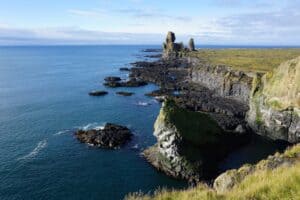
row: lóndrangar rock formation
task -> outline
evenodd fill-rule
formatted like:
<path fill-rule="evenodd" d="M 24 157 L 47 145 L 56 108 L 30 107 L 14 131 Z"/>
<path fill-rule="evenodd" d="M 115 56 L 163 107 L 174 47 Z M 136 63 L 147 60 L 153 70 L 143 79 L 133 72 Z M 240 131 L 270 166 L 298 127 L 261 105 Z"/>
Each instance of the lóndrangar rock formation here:
<path fill-rule="evenodd" d="M 192 37 L 189 42 L 188 48 L 185 48 L 184 44 L 182 42 L 178 43 L 175 43 L 176 37 L 174 33 L 170 31 L 167 35 L 166 40 L 163 44 L 163 58 L 166 59 L 173 59 L 181 56 L 182 53 L 190 51 L 195 51 L 195 47 L 194 40 Z"/>

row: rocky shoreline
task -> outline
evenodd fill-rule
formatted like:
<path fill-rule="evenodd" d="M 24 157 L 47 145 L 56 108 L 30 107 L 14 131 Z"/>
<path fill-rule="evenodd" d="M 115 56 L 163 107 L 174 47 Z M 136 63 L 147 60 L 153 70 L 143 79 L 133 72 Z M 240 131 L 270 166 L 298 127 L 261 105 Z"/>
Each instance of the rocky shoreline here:
<path fill-rule="evenodd" d="M 106 77 L 104 85 L 111 88 L 128 87 L 138 87 L 153 83 L 161 88 L 144 95 L 156 98 L 160 101 L 164 102 L 154 126 L 154 134 L 157 139 L 157 143 L 143 152 L 143 156 L 157 169 L 173 177 L 187 180 L 193 183 L 206 179 L 210 180 L 217 175 L 217 167 L 220 161 L 231 152 L 248 142 L 251 134 L 259 134 L 275 140 L 279 139 L 292 143 L 300 142 L 300 123 L 299 110 L 295 108 L 276 109 L 265 103 L 270 94 L 267 81 L 272 81 L 268 74 L 257 72 L 246 72 L 223 65 L 210 65 L 198 58 L 190 56 L 190 52 L 196 52 L 194 41 L 190 39 L 188 47 L 184 47 L 182 43 L 175 43 L 175 34 L 171 32 L 167 35 L 166 41 L 163 45 L 163 52 L 162 57 L 154 61 L 139 61 L 131 64 L 132 68 L 120 68 L 121 71 L 129 72 L 129 80 L 123 80 L 119 77 Z M 91 131 L 93 132 L 81 132 L 78 136 L 80 141 L 92 143 L 97 146 L 110 146 L 110 142 L 95 142 L 95 137 L 103 134 L 103 132 Z M 282 68 L 294 68 L 291 63 L 300 63 L 299 59 L 286 63 Z M 122 145 L 122 138 L 115 141 L 112 135 L 113 142 L 112 147 Z M 118 95 L 130 96 L 134 93 L 124 92 L 117 92 Z M 148 49 L 144 52 L 159 52 L 159 50 Z M 274 72 L 275 78 L 277 73 L 284 73 L 281 68 L 280 72 Z M 158 56 L 149 55 L 149 57 L 158 58 Z M 125 139 L 129 138 L 128 134 Z"/>

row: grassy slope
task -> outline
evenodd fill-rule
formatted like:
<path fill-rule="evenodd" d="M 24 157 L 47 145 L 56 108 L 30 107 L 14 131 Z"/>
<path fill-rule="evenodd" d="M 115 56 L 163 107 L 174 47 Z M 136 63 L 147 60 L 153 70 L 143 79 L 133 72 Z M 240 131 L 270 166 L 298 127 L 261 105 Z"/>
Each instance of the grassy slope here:
<path fill-rule="evenodd" d="M 265 169 L 257 170 L 252 174 L 246 177 L 241 183 L 236 185 L 233 189 L 223 194 L 217 194 L 214 190 L 203 184 L 198 185 L 197 187 L 185 190 L 175 190 L 171 191 L 163 190 L 159 191 L 153 196 L 146 195 L 144 196 L 136 194 L 127 196 L 127 200 L 230 200 L 247 199 L 252 200 L 256 199 L 263 200 L 300 200 L 300 164 L 299 159 L 294 166 L 288 167 L 281 167 L 276 169 L 270 170 Z M 284 153 L 284 156 L 293 157 L 299 155 L 300 151 L 300 145 L 298 145 Z"/>
<path fill-rule="evenodd" d="M 266 72 L 270 71 L 279 66 L 283 62 L 300 56 L 300 48 L 292 48 L 288 49 L 213 49 L 202 49 L 198 51 L 194 52 L 188 53 L 189 56 L 196 57 L 200 58 L 203 62 L 212 64 L 213 65 L 227 65 L 233 67 L 234 69 L 238 69 L 246 71 L 253 71 Z"/>

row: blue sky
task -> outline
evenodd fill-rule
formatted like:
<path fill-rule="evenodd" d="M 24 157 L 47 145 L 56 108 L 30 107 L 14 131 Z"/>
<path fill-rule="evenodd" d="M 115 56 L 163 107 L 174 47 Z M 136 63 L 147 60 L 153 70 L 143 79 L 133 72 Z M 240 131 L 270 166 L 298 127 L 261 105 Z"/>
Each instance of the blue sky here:
<path fill-rule="evenodd" d="M 45 44 L 160 44 L 169 30 L 176 33 L 178 41 L 186 41 L 192 36 L 198 44 L 240 45 L 300 45 L 300 0 L 225 0 L 98 0 L 0 0 L 0 45 Z"/>

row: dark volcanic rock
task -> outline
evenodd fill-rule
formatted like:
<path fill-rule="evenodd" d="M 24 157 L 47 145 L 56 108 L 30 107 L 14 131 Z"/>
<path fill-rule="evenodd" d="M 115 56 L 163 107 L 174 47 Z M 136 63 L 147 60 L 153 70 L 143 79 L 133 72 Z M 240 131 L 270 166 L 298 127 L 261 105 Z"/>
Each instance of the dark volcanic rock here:
<path fill-rule="evenodd" d="M 130 69 L 126 67 L 123 67 L 118 70 L 122 71 L 130 71 Z"/>
<path fill-rule="evenodd" d="M 125 82 L 123 82 L 120 84 L 124 87 L 136 87 L 143 86 L 147 85 L 147 82 L 134 78 L 131 78 L 131 79 Z"/>
<path fill-rule="evenodd" d="M 110 76 L 111 77 L 106 77 L 104 80 L 107 82 L 116 82 L 121 81 L 121 78 L 120 77 Z"/>
<path fill-rule="evenodd" d="M 149 93 L 147 93 L 144 95 L 151 97 L 156 97 L 167 96 L 172 94 L 173 90 L 158 89 L 160 90 L 155 90 Z"/>
<path fill-rule="evenodd" d="M 131 96 L 135 93 L 131 92 L 127 92 L 121 91 L 120 92 L 116 92 L 116 94 L 124 96 Z"/>
<path fill-rule="evenodd" d="M 155 54 L 153 55 L 147 55 L 144 57 L 149 58 L 161 58 L 162 56 L 162 54 Z"/>
<path fill-rule="evenodd" d="M 91 96 L 103 96 L 108 94 L 108 92 L 104 91 L 93 91 L 88 94 Z"/>
<path fill-rule="evenodd" d="M 131 132 L 127 127 L 109 123 L 107 123 L 103 129 L 97 130 L 94 129 L 86 131 L 82 130 L 78 130 L 75 134 L 77 138 L 80 142 L 85 143 L 91 144 L 98 147 L 107 148 L 112 148 L 110 149 L 118 148 L 123 145 L 132 138 L 132 134 Z"/>
<path fill-rule="evenodd" d="M 114 88 L 119 87 L 121 87 L 121 83 L 118 81 L 108 81 L 110 82 L 105 82 L 104 85 L 108 87 Z"/>
<path fill-rule="evenodd" d="M 105 83 L 104 84 L 105 86 L 114 88 L 119 87 L 138 87 L 147 85 L 147 82 L 136 78 L 132 78 L 127 81 L 121 81 L 123 82 L 117 81 L 108 81 Z"/>

